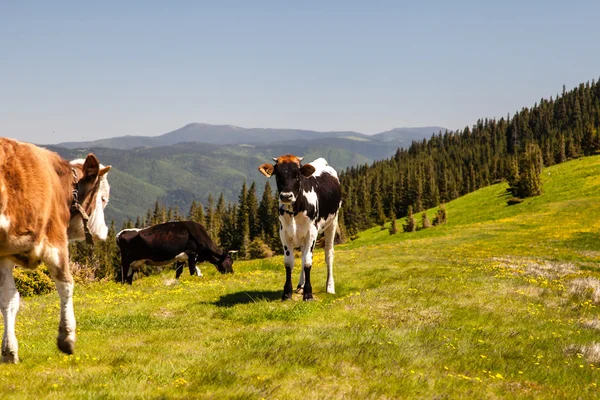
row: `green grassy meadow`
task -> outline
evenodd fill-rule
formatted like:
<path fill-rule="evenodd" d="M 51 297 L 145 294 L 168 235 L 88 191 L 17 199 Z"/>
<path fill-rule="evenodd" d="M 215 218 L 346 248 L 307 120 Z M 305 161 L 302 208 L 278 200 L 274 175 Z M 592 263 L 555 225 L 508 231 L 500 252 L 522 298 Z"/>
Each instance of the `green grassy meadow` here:
<path fill-rule="evenodd" d="M 57 293 L 23 299 L 17 322 L 21 364 L 0 366 L 0 394 L 3 399 L 31 398 L 70 399 L 154 399 L 167 398 L 304 399 L 487 398 L 600 398 L 600 325 L 598 309 L 600 302 L 600 157 L 588 157 L 543 170 L 543 195 L 507 207 L 506 183 L 488 187 L 447 204 L 448 224 L 415 232 L 392 235 L 378 227 L 361 233 L 352 243 L 336 246 L 335 274 L 337 294 L 325 294 L 325 263 L 322 249 L 315 253 L 313 275 L 314 302 L 305 303 L 297 293 L 293 301 L 280 302 L 285 276 L 282 258 L 234 263 L 235 275 L 221 276 L 210 263 L 201 265 L 205 277 L 190 277 L 186 271 L 179 282 L 173 280 L 175 271 L 134 281 L 132 288 L 111 282 L 76 286 L 75 311 L 79 327 L 76 354 L 68 357 L 58 352 L 55 344 L 59 313 Z M 300 262 L 297 258 L 294 278 L 297 283 Z M 436 210 L 428 210 L 430 221 Z"/>

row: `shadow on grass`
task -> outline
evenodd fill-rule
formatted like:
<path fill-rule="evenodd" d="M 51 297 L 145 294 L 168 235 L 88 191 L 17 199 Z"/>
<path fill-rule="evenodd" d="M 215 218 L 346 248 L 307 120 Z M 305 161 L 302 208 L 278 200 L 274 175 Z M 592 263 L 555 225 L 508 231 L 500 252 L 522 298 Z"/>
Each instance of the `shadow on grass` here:
<path fill-rule="evenodd" d="M 280 301 L 282 296 L 282 291 L 244 291 L 242 292 L 233 293 L 221 296 L 219 300 L 213 303 L 211 303 L 219 307 L 229 307 L 238 304 L 245 304 L 252 303 L 260 301 Z"/>

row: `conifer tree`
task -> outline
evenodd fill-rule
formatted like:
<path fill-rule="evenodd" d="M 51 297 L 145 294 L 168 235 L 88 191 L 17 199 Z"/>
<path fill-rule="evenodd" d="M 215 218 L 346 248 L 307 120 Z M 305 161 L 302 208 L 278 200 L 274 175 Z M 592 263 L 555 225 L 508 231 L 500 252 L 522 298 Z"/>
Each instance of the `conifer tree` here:
<path fill-rule="evenodd" d="M 239 249 L 234 242 L 235 242 L 236 221 L 237 207 L 235 203 L 234 204 L 230 204 L 222 215 L 220 225 L 221 223 L 222 228 L 219 233 L 219 238 L 220 246 L 230 250 L 237 250 Z"/>
<path fill-rule="evenodd" d="M 437 212 L 433 220 L 433 225 L 436 226 L 441 224 L 445 224 L 447 221 L 447 215 L 444 203 L 441 203 Z"/>
<path fill-rule="evenodd" d="M 391 226 L 389 230 L 390 234 L 396 234 L 398 231 L 396 220 L 396 215 L 394 211 L 392 209 L 390 217 L 391 221 Z"/>
<path fill-rule="evenodd" d="M 277 245 L 280 241 L 279 237 L 277 233 L 279 224 L 278 217 L 276 212 L 277 208 L 277 202 L 273 195 L 269 181 L 267 180 L 265 184 L 261 201 L 258 210 L 258 217 L 261 235 L 262 235 L 265 242 L 274 250 L 278 247 Z"/>
<path fill-rule="evenodd" d="M 254 238 L 259 236 L 261 232 L 260 225 L 260 221 L 258 215 L 258 204 L 256 192 L 256 185 L 254 181 L 253 181 L 249 188 L 247 193 L 246 204 L 248 217 L 249 233 L 249 239 L 251 242 Z"/>
<path fill-rule="evenodd" d="M 422 216 L 422 229 L 426 229 L 430 227 L 431 225 L 431 224 L 428 218 L 426 211 L 423 211 Z"/>
<path fill-rule="evenodd" d="M 237 232 L 235 232 L 233 244 L 242 253 L 242 242 L 245 238 L 244 237 L 245 232 L 248 232 L 248 240 L 249 238 L 249 221 L 247 200 L 248 198 L 248 192 L 245 180 L 238 196 L 237 210 L 236 221 L 236 228 Z M 244 254 L 240 254 L 241 257 L 246 256 Z"/>
<path fill-rule="evenodd" d="M 417 226 L 416 221 L 413 214 L 413 210 L 412 206 L 408 206 L 408 214 L 406 218 L 406 222 L 403 226 L 404 233 L 405 232 L 415 232 Z"/>

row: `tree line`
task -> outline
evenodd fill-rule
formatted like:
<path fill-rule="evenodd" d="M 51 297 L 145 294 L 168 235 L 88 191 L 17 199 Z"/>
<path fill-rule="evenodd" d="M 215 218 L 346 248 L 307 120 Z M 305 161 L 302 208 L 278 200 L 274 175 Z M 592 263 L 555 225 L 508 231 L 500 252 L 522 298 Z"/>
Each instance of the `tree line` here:
<path fill-rule="evenodd" d="M 540 176 L 541 168 L 582 156 L 594 154 L 600 150 L 600 83 L 593 81 L 578 86 L 568 92 L 563 85 L 562 93 L 500 119 L 480 119 L 471 127 L 455 131 L 438 132 L 429 138 L 414 142 L 406 149 L 400 149 L 390 158 L 340 171 L 343 204 L 340 213 L 340 230 L 343 237 L 354 235 L 362 230 L 410 215 L 408 227 L 403 227 L 405 231 L 413 231 L 412 215 L 447 202 L 494 183 L 508 180 L 514 199 L 541 194 Z M 211 193 L 205 205 L 194 201 L 189 210 L 182 211 L 157 202 L 142 216 L 125 222 L 119 229 L 134 227 L 140 228 L 163 222 L 187 219 L 204 224 L 210 235 L 222 248 L 236 250 L 240 259 L 260 257 L 282 252 L 279 236 L 278 205 L 277 196 L 267 180 L 259 200 L 255 182 L 242 185 L 237 202 L 227 203 L 222 194 L 215 200 Z M 114 222 L 110 225 L 108 241 L 96 245 L 94 252 L 84 244 L 71 244 L 72 261 L 84 265 L 96 265 L 98 278 L 109 277 L 120 263 L 115 238 L 117 231 Z"/>
<path fill-rule="evenodd" d="M 349 235 L 394 218 L 408 216 L 409 207 L 415 213 L 452 200 L 485 186 L 505 180 L 509 181 L 511 191 L 515 197 L 526 197 L 541 193 L 539 175 L 541 168 L 582 156 L 595 154 L 600 148 L 600 84 L 592 80 L 567 92 L 564 86 L 561 94 L 549 99 L 542 99 L 531 108 L 524 108 L 513 115 L 497 119 L 480 119 L 471 127 L 452 132 L 447 131 L 433 134 L 430 139 L 414 142 L 408 149 L 398 149 L 392 158 L 346 169 L 340 176 L 343 193 L 343 222 Z"/>

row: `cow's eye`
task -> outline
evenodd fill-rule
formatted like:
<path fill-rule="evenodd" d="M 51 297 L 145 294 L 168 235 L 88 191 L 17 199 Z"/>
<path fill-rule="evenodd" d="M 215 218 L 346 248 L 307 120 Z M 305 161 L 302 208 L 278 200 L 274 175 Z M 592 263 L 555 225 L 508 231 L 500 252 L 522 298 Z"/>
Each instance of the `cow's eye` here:
<path fill-rule="evenodd" d="M 104 196 L 103 197 L 102 195 L 101 200 L 103 204 L 107 204 L 108 202 L 108 198 Z"/>

